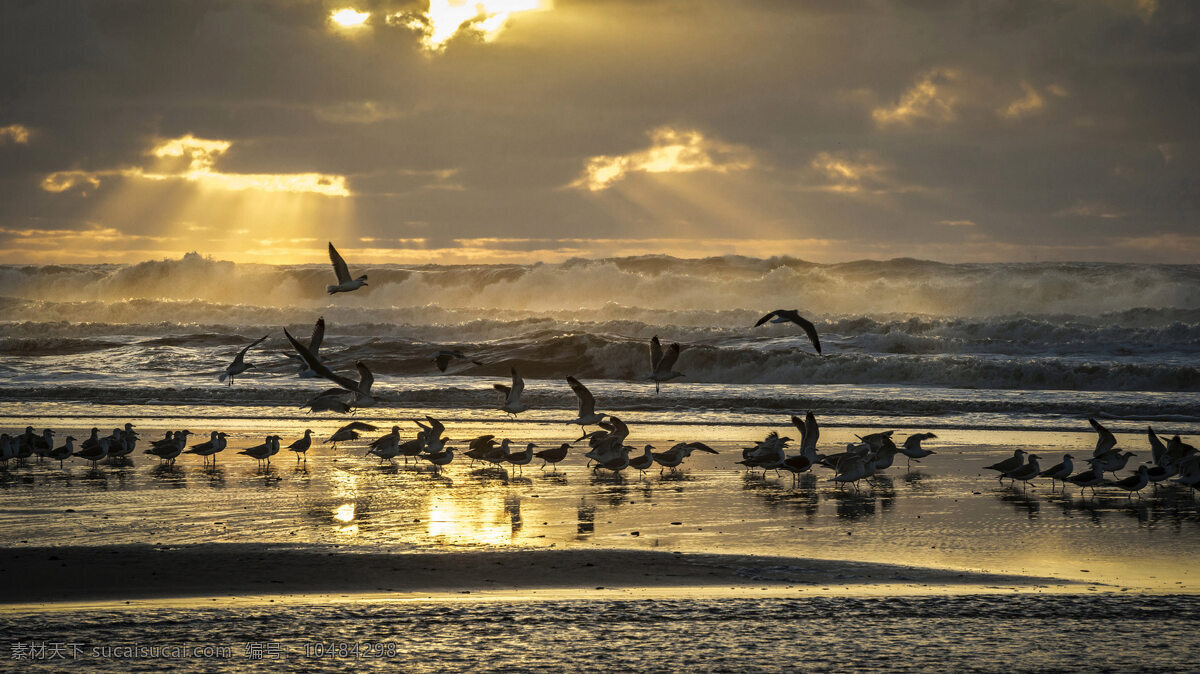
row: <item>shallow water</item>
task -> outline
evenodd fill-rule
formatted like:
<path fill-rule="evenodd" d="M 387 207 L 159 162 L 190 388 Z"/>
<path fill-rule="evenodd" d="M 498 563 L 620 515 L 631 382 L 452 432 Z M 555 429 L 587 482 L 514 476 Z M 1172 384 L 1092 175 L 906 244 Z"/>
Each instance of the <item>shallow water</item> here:
<path fill-rule="evenodd" d="M 270 409 L 258 409 L 259 418 L 169 420 L 202 434 L 215 427 L 230 433 L 230 444 L 215 470 L 204 470 L 198 457 L 184 456 L 173 469 L 139 453 L 132 466 L 102 465 L 95 472 L 84 462 L 19 464 L 0 474 L 0 542 L 6 545 L 79 545 L 129 543 L 267 542 L 359 546 L 393 551 L 558 546 L 648 548 L 700 552 L 731 552 L 871 561 L 1053 577 L 1160 591 L 1200 591 L 1193 558 L 1200 542 L 1200 500 L 1172 485 L 1133 499 L 1111 488 L 1083 498 L 1074 487 L 1064 494 L 1043 480 L 1024 491 L 1001 485 L 981 468 L 1021 448 L 1040 454 L 1048 467 L 1067 450 L 1084 457 L 1094 442 L 1094 433 L 941 430 L 926 446 L 938 452 L 909 469 L 902 460 L 860 490 L 838 487 L 823 468 L 792 483 L 790 476 L 745 471 L 735 464 L 740 448 L 773 428 L 752 426 L 633 424 L 630 445 L 664 448 L 680 440 L 701 440 L 722 452 L 719 456 L 694 454 L 682 473 L 593 473 L 577 449 L 557 470 L 473 468 L 460 459 L 439 474 L 429 468 L 385 463 L 364 455 L 364 442 L 316 446 L 299 466 L 285 449 L 265 472 L 236 449 L 258 443 L 267 432 L 279 432 L 289 443 L 307 426 L 324 438 L 342 423 L 328 419 L 305 422 L 270 419 Z M 562 424 L 496 421 L 447 423 L 450 438 L 469 438 L 487 432 L 549 448 L 574 437 Z M 863 429 L 824 428 L 820 447 L 829 452 Z M 45 418 L 39 422 L 85 437 L 80 419 Z M 145 437 L 160 437 L 165 420 L 131 417 Z M 1121 433 L 1121 444 L 1134 447 L 1145 438 Z"/>
<path fill-rule="evenodd" d="M 66 658 L 11 662 L 25 671 L 55 671 L 71 664 L 93 671 L 128 671 L 132 669 L 318 671 L 402 669 L 452 671 L 574 670 L 591 671 L 847 671 L 1194 671 L 1195 625 L 1200 618 L 1200 597 L 1176 595 L 1036 595 L 1020 594 L 934 597 L 843 597 L 534 601 L 347 601 L 238 608 L 141 608 L 137 612 L 103 609 L 9 615 L 0 627 L 0 643 L 10 648 L 41 647 L 40 654 L 63 652 Z M 209 647 L 208 653 L 150 657 L 150 647 Z M 144 657 L 124 657 L 134 645 L 145 647 Z"/>

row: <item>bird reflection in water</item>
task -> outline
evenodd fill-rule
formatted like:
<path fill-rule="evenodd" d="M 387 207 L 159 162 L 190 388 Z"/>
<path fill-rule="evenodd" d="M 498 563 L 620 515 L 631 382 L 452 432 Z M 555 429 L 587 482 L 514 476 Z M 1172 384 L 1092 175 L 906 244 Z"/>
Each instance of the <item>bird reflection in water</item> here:
<path fill-rule="evenodd" d="M 577 539 L 581 539 L 586 538 L 593 534 L 595 529 L 595 507 L 587 503 L 586 499 L 583 499 L 577 509 Z"/>

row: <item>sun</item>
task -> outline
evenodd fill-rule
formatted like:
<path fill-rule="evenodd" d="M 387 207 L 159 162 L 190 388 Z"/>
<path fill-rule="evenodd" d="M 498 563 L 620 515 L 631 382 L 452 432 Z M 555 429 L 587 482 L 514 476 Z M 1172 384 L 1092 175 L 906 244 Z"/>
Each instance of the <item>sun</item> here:
<path fill-rule="evenodd" d="M 351 8 L 344 8 L 333 12 L 330 16 L 331 21 L 340 26 L 349 28 L 356 27 L 363 25 L 370 16 L 370 12 L 360 12 Z"/>

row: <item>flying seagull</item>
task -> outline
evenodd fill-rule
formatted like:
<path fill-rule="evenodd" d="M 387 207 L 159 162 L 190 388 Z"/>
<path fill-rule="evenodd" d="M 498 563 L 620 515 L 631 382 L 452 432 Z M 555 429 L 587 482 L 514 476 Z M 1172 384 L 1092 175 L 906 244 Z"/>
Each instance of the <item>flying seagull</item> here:
<path fill-rule="evenodd" d="M 311 351 L 292 336 L 285 328 L 285 335 L 301 358 L 318 376 L 328 379 L 352 394 L 353 398 L 348 405 L 355 407 L 364 407 L 374 405 L 376 401 L 372 396 L 371 389 L 374 379 L 373 375 L 363 361 L 356 361 L 355 365 L 361 378 L 357 381 L 335 373 L 314 356 Z"/>
<path fill-rule="evenodd" d="M 315 324 L 307 347 L 314 357 L 319 359 L 319 350 L 322 344 L 325 331 L 325 322 L 323 317 L 319 317 Z M 298 354 L 288 353 L 286 357 L 300 362 L 301 366 L 298 376 L 302 378 L 310 378 L 318 376 L 303 360 Z"/>
<path fill-rule="evenodd" d="M 453 359 L 468 359 L 461 351 L 455 350 L 438 350 L 432 358 L 440 372 L 445 372 L 448 366 Z M 485 363 L 474 360 L 470 360 L 474 365 L 481 366 Z"/>
<path fill-rule="evenodd" d="M 567 376 L 566 381 L 579 400 L 579 412 L 577 418 L 566 423 L 570 424 L 577 424 L 581 426 L 581 430 L 587 426 L 597 424 L 606 416 L 595 412 L 595 398 L 584 385 L 572 376 Z"/>
<path fill-rule="evenodd" d="M 524 388 L 524 381 L 514 367 L 510 367 L 512 380 L 511 386 L 507 386 L 502 384 L 494 384 L 494 388 L 504 394 L 505 397 L 500 409 L 505 412 L 514 416 L 519 413 L 528 410 L 528 406 L 522 403 L 520 398 Z"/>
<path fill-rule="evenodd" d="M 326 289 L 330 295 L 341 292 L 350 292 L 367 285 L 366 281 L 367 277 L 365 274 L 357 278 L 352 279 L 346 263 L 330 241 L 328 249 L 329 256 L 338 280 L 337 285 L 328 285 Z"/>
<path fill-rule="evenodd" d="M 648 379 L 653 380 L 656 386 L 656 393 L 660 392 L 660 384 L 671 379 L 684 376 L 683 373 L 677 372 L 672 369 L 679 356 L 681 346 L 677 343 L 673 343 L 664 351 L 656 334 L 650 341 L 650 351 L 652 372 Z"/>
<path fill-rule="evenodd" d="M 244 362 L 245 356 L 249 349 L 264 341 L 269 336 L 264 336 L 242 349 L 228 366 L 223 373 L 219 375 L 218 380 L 224 382 L 228 377 L 230 386 L 232 385 L 235 376 L 238 375 L 255 366 L 254 364 L 248 364 Z"/>
<path fill-rule="evenodd" d="M 817 353 L 821 354 L 821 347 L 817 331 L 813 323 L 799 315 L 798 310 L 778 309 L 767 314 L 758 320 L 754 327 L 758 327 L 769 321 L 773 323 L 794 323 L 802 328 L 812 343 Z"/>

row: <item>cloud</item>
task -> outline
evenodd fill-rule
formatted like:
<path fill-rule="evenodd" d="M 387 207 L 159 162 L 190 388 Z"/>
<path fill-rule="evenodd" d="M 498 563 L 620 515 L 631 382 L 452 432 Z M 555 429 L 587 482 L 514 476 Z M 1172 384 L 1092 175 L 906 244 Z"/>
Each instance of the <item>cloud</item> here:
<path fill-rule="evenodd" d="M 429 7 L 421 11 L 408 10 L 387 14 L 383 22 L 388 26 L 399 26 L 414 30 L 419 33 L 422 47 L 429 52 L 441 52 L 455 38 L 462 35 L 476 36 L 486 42 L 496 40 L 508 23 L 511 15 L 532 11 L 544 11 L 552 8 L 554 0 L 429 0 Z"/>
<path fill-rule="evenodd" d="M 1054 216 L 1059 217 L 1069 217 L 1111 219 L 1124 218 L 1126 214 L 1115 209 L 1101 201 L 1078 200 L 1070 205 L 1055 211 Z"/>
<path fill-rule="evenodd" d="M 0 128 L 0 146 L 7 143 L 18 144 L 28 144 L 30 139 L 31 133 L 28 128 L 20 124 L 12 124 Z"/>
<path fill-rule="evenodd" d="M 335 197 L 350 197 L 345 176 L 314 173 L 292 173 L 262 174 L 221 172 L 215 168 L 218 159 L 230 150 L 232 141 L 197 138 L 189 134 L 178 138 L 161 140 L 149 150 L 148 155 L 158 160 L 153 167 L 136 166 L 94 171 L 69 170 L 50 173 L 40 182 L 43 190 L 58 193 L 77 188 L 99 188 L 103 178 L 116 176 L 154 181 L 184 180 L 205 187 L 222 190 L 241 191 L 310 193 Z"/>
<path fill-rule="evenodd" d="M 950 86 L 961 80 L 961 74 L 958 70 L 949 68 L 938 68 L 922 74 L 912 86 L 901 95 L 897 103 L 890 107 L 878 107 L 872 111 L 872 116 L 877 124 L 882 127 L 897 125 L 910 126 L 918 122 L 945 123 L 956 119 L 956 107 L 959 103 L 959 97 Z"/>
<path fill-rule="evenodd" d="M 721 173 L 748 169 L 755 164 L 752 152 L 746 147 L 708 138 L 696 130 L 661 127 L 651 131 L 651 147 L 622 155 L 600 155 L 589 158 L 582 175 L 569 186 L 594 191 L 605 190 L 632 173 L 684 173 L 696 171 L 711 171 Z"/>

